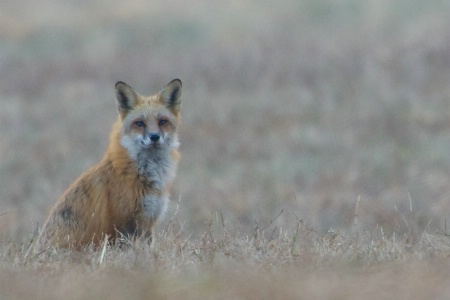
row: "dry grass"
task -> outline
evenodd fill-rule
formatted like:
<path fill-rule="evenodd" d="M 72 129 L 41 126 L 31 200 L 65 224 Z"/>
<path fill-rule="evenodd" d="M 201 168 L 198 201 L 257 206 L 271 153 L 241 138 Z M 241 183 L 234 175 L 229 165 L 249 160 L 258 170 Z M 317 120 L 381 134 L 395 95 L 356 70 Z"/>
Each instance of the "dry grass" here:
<path fill-rule="evenodd" d="M 98 297 L 163 298 L 353 298 L 440 299 L 449 293 L 447 286 L 449 243 L 446 222 L 449 217 L 450 179 L 450 24 L 447 1 L 355 1 L 286 1 L 276 4 L 264 1 L 228 2 L 223 3 L 143 1 L 63 1 L 47 0 L 34 4 L 3 0 L 0 6 L 0 240 L 0 298 L 94 298 Z M 123 250 L 107 245 L 100 265 L 101 250 L 88 249 L 83 254 L 50 250 L 37 256 L 24 256 L 35 229 L 41 225 L 50 207 L 67 186 L 85 169 L 99 160 L 106 148 L 109 130 L 117 114 L 114 105 L 114 83 L 121 79 L 143 93 L 152 93 L 177 76 L 183 80 L 184 94 L 181 161 L 173 198 L 169 217 L 158 228 L 159 235 L 153 250 L 140 241 Z"/>
<path fill-rule="evenodd" d="M 28 257 L 24 255 L 27 246 L 10 243 L 2 247 L 0 269 L 0 295 L 5 298 L 83 299 L 87 298 L 132 299 L 252 299 L 329 299 L 441 299 L 450 292 L 447 282 L 449 271 L 450 238 L 432 236 L 424 232 L 413 244 L 410 236 L 388 238 L 379 232 L 350 237 L 331 232 L 325 235 L 317 233 L 299 220 L 293 231 L 279 230 L 271 233 L 271 238 L 265 238 L 263 233 L 256 228 L 251 236 L 230 232 L 221 216 L 217 215 L 211 222 L 207 231 L 196 239 L 184 237 L 179 230 L 180 223 L 174 217 L 158 235 L 152 248 L 143 240 L 129 241 L 127 246 L 118 247 L 106 244 L 99 249 L 87 248 L 81 252 L 52 249 Z"/>

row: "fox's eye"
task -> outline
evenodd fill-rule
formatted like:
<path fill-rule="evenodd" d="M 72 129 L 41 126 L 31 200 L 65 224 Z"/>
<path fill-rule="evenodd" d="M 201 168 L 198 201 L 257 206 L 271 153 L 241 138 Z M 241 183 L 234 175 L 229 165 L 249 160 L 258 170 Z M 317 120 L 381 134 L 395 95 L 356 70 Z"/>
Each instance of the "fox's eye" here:
<path fill-rule="evenodd" d="M 145 125 L 146 124 L 142 121 L 136 121 L 135 124 L 137 127 L 144 127 Z"/>
<path fill-rule="evenodd" d="M 159 122 L 159 126 L 161 126 L 165 125 L 168 121 L 165 119 L 161 119 Z"/>

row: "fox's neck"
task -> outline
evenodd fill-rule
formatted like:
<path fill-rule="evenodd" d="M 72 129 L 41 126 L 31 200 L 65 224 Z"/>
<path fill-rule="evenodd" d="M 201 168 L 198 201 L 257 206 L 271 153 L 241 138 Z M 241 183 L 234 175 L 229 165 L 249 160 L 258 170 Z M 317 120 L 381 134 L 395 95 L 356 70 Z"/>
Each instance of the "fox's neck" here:
<path fill-rule="evenodd" d="M 160 190 L 163 190 L 169 181 L 173 178 L 174 168 L 174 162 L 170 150 L 164 149 L 155 148 L 151 148 L 139 152 L 135 161 L 137 167 L 137 171 L 139 175 L 144 176 L 147 180 L 151 182 L 154 187 Z"/>

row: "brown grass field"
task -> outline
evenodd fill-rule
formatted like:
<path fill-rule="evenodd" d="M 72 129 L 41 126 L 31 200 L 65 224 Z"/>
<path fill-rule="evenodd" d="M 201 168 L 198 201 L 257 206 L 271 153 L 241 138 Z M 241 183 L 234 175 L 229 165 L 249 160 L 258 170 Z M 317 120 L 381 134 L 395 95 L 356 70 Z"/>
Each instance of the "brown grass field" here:
<path fill-rule="evenodd" d="M 36 2 L 4 0 L 0 7 L 0 299 L 411 299 L 449 299 L 450 293 L 450 204 L 450 6 L 448 1 L 391 0 L 365 1 L 350 0 L 260 1 L 104 1 L 45 0 Z M 101 249 L 88 248 L 81 252 L 51 249 L 39 254 L 25 255 L 53 203 L 77 176 L 101 159 L 107 145 L 110 128 L 116 117 L 114 82 L 123 80 L 145 95 L 154 93 L 175 77 L 183 79 L 183 122 L 180 134 L 182 158 L 167 217 L 159 224 L 153 248 L 142 241 L 134 241 L 124 248 L 104 244 Z"/>

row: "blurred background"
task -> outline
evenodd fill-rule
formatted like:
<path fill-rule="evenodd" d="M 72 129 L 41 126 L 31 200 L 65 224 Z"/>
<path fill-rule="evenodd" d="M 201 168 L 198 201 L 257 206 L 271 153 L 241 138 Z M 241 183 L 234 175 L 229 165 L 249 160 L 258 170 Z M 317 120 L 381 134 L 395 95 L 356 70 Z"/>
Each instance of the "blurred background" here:
<path fill-rule="evenodd" d="M 279 228 L 293 228 L 299 218 L 317 231 L 351 231 L 358 201 L 358 230 L 404 233 L 413 230 L 443 233 L 450 212 L 450 5 L 448 1 L 391 0 L 253 1 L 86 1 L 64 0 L 20 1 L 2 0 L 0 8 L 0 238 L 20 241 L 27 237 L 37 225 L 41 226 L 54 202 L 81 173 L 101 159 L 107 146 L 110 128 L 117 116 L 113 85 L 120 80 L 128 83 L 143 95 L 154 94 L 173 78 L 183 80 L 183 117 L 180 135 L 182 157 L 167 220 L 178 206 L 177 218 L 186 236 L 201 234 L 216 217 L 222 216 L 227 226 L 244 233 L 270 225 L 270 231 Z"/>

